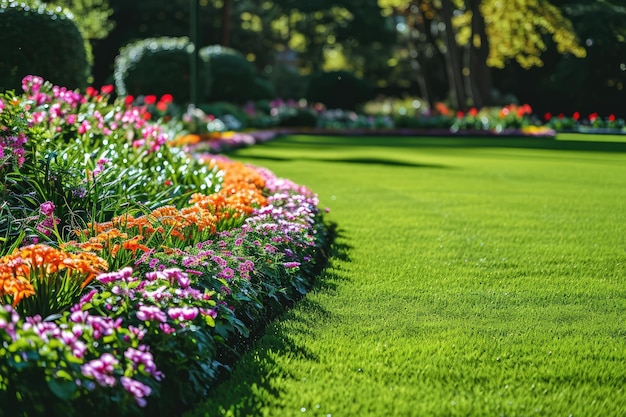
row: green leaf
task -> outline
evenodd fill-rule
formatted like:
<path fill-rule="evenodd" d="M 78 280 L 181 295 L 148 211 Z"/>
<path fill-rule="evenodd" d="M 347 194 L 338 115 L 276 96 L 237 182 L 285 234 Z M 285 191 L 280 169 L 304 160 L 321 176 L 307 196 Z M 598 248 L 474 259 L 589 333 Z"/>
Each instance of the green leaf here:
<path fill-rule="evenodd" d="M 69 400 L 73 395 L 76 391 L 76 385 L 71 379 L 69 380 L 64 379 L 60 380 L 55 378 L 53 378 L 48 381 L 48 386 L 53 393 L 59 398 L 65 400 Z"/>

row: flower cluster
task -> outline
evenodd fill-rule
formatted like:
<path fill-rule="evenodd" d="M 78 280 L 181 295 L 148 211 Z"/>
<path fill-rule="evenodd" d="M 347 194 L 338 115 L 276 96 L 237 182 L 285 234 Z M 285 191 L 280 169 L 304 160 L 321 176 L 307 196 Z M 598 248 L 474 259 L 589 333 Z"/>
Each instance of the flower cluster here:
<path fill-rule="evenodd" d="M 614 113 L 602 118 L 596 111 L 585 117 L 579 112 L 575 112 L 569 116 L 562 113 L 555 115 L 549 112 L 543 114 L 543 119 L 546 125 L 558 130 L 580 131 L 583 132 L 591 130 L 605 129 L 616 132 L 620 132 L 626 127 L 626 123 L 623 119 L 615 117 Z"/>
<path fill-rule="evenodd" d="M 0 258 L 0 279 L 2 283 L 0 290 L 0 296 L 8 296 L 13 302 L 14 307 L 19 305 L 21 310 L 29 313 L 46 315 L 60 312 L 73 303 L 84 288 L 94 279 L 96 275 L 107 270 L 108 266 L 104 260 L 90 253 L 83 252 L 74 254 L 62 251 L 43 244 L 36 244 L 22 247 L 11 254 Z M 29 297 L 33 298 L 28 300 L 22 300 Z"/>
<path fill-rule="evenodd" d="M 22 397 L 29 392 L 28 385 L 38 387 L 37 373 L 28 372 L 33 369 L 40 369 L 49 381 L 49 385 L 58 388 L 52 391 L 40 390 L 40 396 L 49 396 L 48 401 L 66 401 L 94 403 L 106 408 L 115 414 L 115 407 L 123 407 L 118 413 L 132 409 L 132 402 L 141 408 L 147 404 L 147 398 L 163 377 L 163 373 L 156 367 L 150 348 L 141 342 L 145 332 L 125 325 L 122 320 L 90 314 L 82 311 L 66 312 L 61 318 L 54 321 L 44 320 L 39 315 L 23 317 L 9 305 L 0 306 L 0 366 L 3 370 L 3 383 L 16 387 L 25 387 L 19 396 L 0 389 L 0 398 L 5 409 L 22 410 L 26 413 L 35 406 Z M 97 387 L 107 388 L 102 390 Z"/>
<path fill-rule="evenodd" d="M 29 140 L 23 132 L 20 132 L 14 135 L 4 137 L 0 136 L 0 168 L 6 164 L 12 163 L 18 169 L 22 167 L 25 161 L 25 153 L 24 146 Z"/>
<path fill-rule="evenodd" d="M 196 400 L 205 392 L 215 375 L 215 369 L 219 364 L 216 360 L 218 342 L 214 339 L 216 322 L 235 320 L 232 311 L 222 305 L 218 305 L 213 296 L 214 292 L 200 288 L 197 278 L 177 268 L 162 268 L 142 274 L 129 266 L 120 270 L 100 275 L 97 280 L 101 288 L 90 291 L 73 309 L 72 315 L 101 316 L 114 321 L 123 320 L 131 331 L 137 334 L 144 345 L 149 346 L 152 357 L 146 358 L 144 354 L 147 350 L 127 350 L 125 357 L 139 364 L 141 368 L 155 373 L 156 365 L 165 377 L 158 387 L 160 398 L 167 398 L 176 395 L 176 386 L 182 382 L 172 377 L 195 381 L 194 385 L 186 387 L 188 398 Z M 176 404 L 181 399 L 174 399 Z"/>
<path fill-rule="evenodd" d="M 150 413 L 172 414 L 203 397 L 231 357 L 240 340 L 261 327 L 268 313 L 277 311 L 309 289 L 328 236 L 312 192 L 261 168 L 245 165 L 214 154 L 189 154 L 177 144 L 164 145 L 171 132 L 179 132 L 176 121 L 165 124 L 152 118 L 171 108 L 170 97 L 119 98 L 111 104 L 112 87 L 88 88 L 84 94 L 49 84 L 37 76 L 24 78 L 25 94 L 14 101 L 1 93 L 3 132 L 25 132 L 24 164 L 3 164 L 9 217 L 30 228 L 4 238 L 0 260 L 0 299 L 8 305 L 0 308 L 0 367 L 3 371 L 0 400 L 11 409 L 25 409 L 36 403 L 56 404 L 54 414 L 77 415 L 85 409 L 118 415 L 133 415 L 142 406 Z M 39 238 L 47 244 L 19 245 Z M 22 119 L 35 130 L 17 126 Z M 0 231 L 8 224 L 1 216 Z M 0 138 L 13 137 L 0 131 Z"/>
<path fill-rule="evenodd" d="M 146 109 L 141 107 L 125 106 L 118 102 L 110 106 L 109 99 L 113 91 L 113 86 L 103 86 L 100 91 L 90 87 L 84 95 L 64 87 L 50 86 L 41 77 L 29 75 L 23 79 L 22 84 L 25 95 L 25 99 L 33 103 L 32 114 L 33 125 L 40 125 L 50 130 L 55 135 L 71 132 L 75 132 L 83 143 L 98 144 L 98 139 L 103 140 L 107 137 L 121 135 L 130 135 L 133 147 L 145 149 L 146 152 L 156 152 L 168 141 L 168 136 L 159 124 L 149 124 Z"/>
<path fill-rule="evenodd" d="M 514 104 L 510 104 L 502 107 L 477 109 L 478 108 L 471 108 L 465 113 L 461 111 L 457 112 L 456 117 L 451 128 L 452 131 L 466 130 L 473 130 L 494 131 L 497 133 L 501 133 L 509 129 L 519 129 L 531 125 L 532 108 L 527 104 L 519 106 Z"/>

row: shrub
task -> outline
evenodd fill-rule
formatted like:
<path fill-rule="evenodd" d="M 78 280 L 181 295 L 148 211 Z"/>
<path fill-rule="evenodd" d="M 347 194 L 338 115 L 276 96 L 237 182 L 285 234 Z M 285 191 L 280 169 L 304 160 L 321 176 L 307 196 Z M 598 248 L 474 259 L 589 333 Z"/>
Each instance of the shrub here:
<path fill-rule="evenodd" d="M 150 38 L 130 43 L 120 49 L 119 55 L 115 58 L 114 71 L 114 78 L 117 92 L 121 95 L 158 95 L 171 94 L 177 103 L 186 103 L 190 101 L 191 55 L 195 48 L 187 37 L 162 37 L 160 38 Z M 211 75 L 207 62 L 199 58 L 200 89 L 200 96 L 206 95 L 211 88 Z"/>
<path fill-rule="evenodd" d="M 276 92 L 274 86 L 270 80 L 266 78 L 260 76 L 256 76 L 253 81 L 252 90 L 251 89 L 249 100 L 270 100 L 276 98 Z"/>
<path fill-rule="evenodd" d="M 83 89 L 87 86 L 90 75 L 89 59 L 84 40 L 79 29 L 69 15 L 59 9 L 54 10 L 44 5 L 32 6 L 1 0 L 0 5 L 0 67 L 0 90 L 19 90 L 24 76 L 31 74 L 39 75 L 53 83 L 71 88 L 79 88 Z"/>
<path fill-rule="evenodd" d="M 270 78 L 274 86 L 277 97 L 284 99 L 299 99 L 306 96 L 308 78 L 299 74 L 297 70 L 281 64 L 274 66 L 270 74 Z"/>
<path fill-rule="evenodd" d="M 227 101 L 221 101 L 219 102 L 206 103 L 199 106 L 199 107 L 204 113 L 221 119 L 225 124 L 225 129 L 217 129 L 220 130 L 240 130 L 246 128 L 248 123 L 248 117 L 244 110 L 239 106 Z"/>
<path fill-rule="evenodd" d="M 334 71 L 330 72 L 319 72 L 311 76 L 307 90 L 306 97 L 309 101 L 323 103 L 329 108 L 336 108 L 354 110 L 358 104 L 365 102 L 373 97 L 373 89 L 367 82 L 357 77 L 353 73 L 346 71 Z"/>
<path fill-rule="evenodd" d="M 227 101 L 241 104 L 253 98 L 252 90 L 254 89 L 256 72 L 254 65 L 247 60 L 241 53 L 231 48 L 225 47 L 218 45 L 212 45 L 200 49 L 199 53 L 203 60 L 208 60 L 214 83 L 209 95 L 207 97 L 208 101 Z"/>

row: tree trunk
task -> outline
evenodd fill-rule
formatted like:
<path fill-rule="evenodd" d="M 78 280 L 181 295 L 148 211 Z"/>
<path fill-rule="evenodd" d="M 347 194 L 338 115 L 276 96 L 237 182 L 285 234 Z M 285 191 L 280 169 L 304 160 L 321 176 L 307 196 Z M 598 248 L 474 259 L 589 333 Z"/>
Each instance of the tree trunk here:
<path fill-rule="evenodd" d="M 409 49 L 415 52 L 415 56 L 412 62 L 413 67 L 416 71 L 416 79 L 422 98 L 428 105 L 430 109 L 434 109 L 434 102 L 430 87 L 430 82 L 428 73 L 426 69 L 426 58 L 423 52 L 417 45 L 418 41 L 415 40 L 413 35 L 414 29 L 421 33 L 426 33 L 427 28 L 426 26 L 425 17 L 418 5 L 416 13 L 412 16 L 410 16 L 411 12 L 409 11 L 406 16 L 408 25 L 411 17 L 413 20 L 410 25 Z"/>
<path fill-rule="evenodd" d="M 445 25 L 444 38 L 446 49 L 445 58 L 446 56 L 446 65 L 449 78 L 450 88 L 450 92 L 453 104 L 457 110 L 466 110 L 466 96 L 464 87 L 461 62 L 459 48 L 456 39 L 451 20 L 454 8 L 451 0 L 442 0 L 442 21 Z"/>
<path fill-rule="evenodd" d="M 222 40 L 221 42 L 223 46 L 230 46 L 230 27 L 231 5 L 231 0 L 224 0 L 222 11 Z"/>
<path fill-rule="evenodd" d="M 472 13 L 471 29 L 472 33 L 469 45 L 469 67 L 470 71 L 468 79 L 472 93 L 474 104 L 477 108 L 494 105 L 493 96 L 493 83 L 491 70 L 487 65 L 487 60 L 489 53 L 489 42 L 485 30 L 485 25 L 484 18 L 480 10 L 480 6 L 481 0 L 468 0 L 468 6 Z"/>

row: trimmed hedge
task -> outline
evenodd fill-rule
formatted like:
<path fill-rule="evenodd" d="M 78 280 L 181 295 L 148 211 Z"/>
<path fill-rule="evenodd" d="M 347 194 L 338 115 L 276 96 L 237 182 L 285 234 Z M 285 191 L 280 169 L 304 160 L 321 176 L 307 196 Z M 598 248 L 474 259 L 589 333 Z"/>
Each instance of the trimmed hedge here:
<path fill-rule="evenodd" d="M 83 36 L 71 16 L 60 9 L 53 9 L 42 4 L 36 8 L 14 2 L 0 1 L 0 73 L 0 91 L 11 90 L 21 91 L 21 81 L 28 74 L 38 75 L 51 82 L 72 89 L 83 89 L 87 87 L 91 73 L 88 54 Z"/>
<path fill-rule="evenodd" d="M 215 83 L 206 99 L 211 102 L 226 101 L 240 104 L 254 98 L 255 79 L 257 72 L 253 64 L 246 59 L 240 52 L 234 49 L 218 45 L 205 46 L 198 51 L 201 58 L 209 62 L 211 73 Z"/>
<path fill-rule="evenodd" d="M 194 51 L 194 46 L 187 37 L 161 37 L 159 38 L 149 38 L 130 43 L 121 48 L 119 55 L 115 58 L 114 71 L 114 79 L 117 92 L 121 95 L 155 95 L 172 94 L 177 103 L 186 103 L 190 101 L 191 55 Z M 200 84 L 199 89 L 202 97 L 210 91 L 212 78 L 209 66 L 205 59 L 199 58 L 199 64 Z"/>

